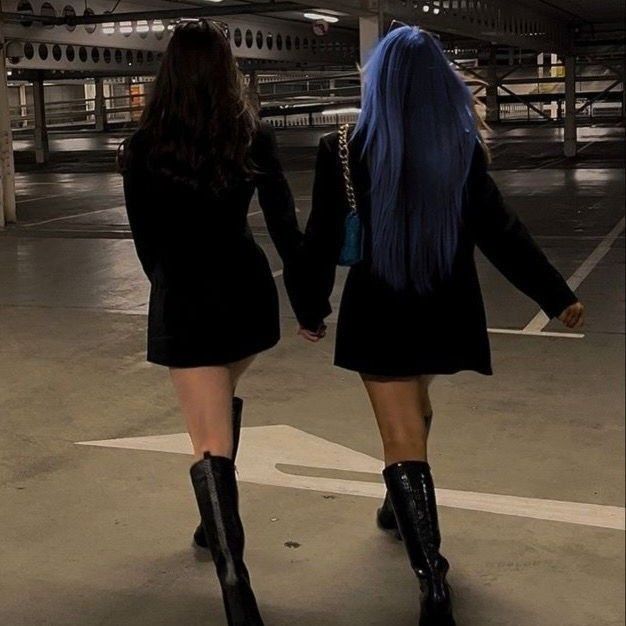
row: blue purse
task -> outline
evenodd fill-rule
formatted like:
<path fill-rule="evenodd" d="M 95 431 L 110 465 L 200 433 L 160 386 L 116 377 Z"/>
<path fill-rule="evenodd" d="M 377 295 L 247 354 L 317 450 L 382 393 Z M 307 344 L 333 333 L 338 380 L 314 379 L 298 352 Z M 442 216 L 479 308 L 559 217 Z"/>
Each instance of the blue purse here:
<path fill-rule="evenodd" d="M 341 160 L 349 209 L 349 213 L 346 217 L 344 227 L 344 238 L 338 261 L 339 266 L 350 267 L 355 265 L 363 260 L 363 225 L 359 214 L 350 166 L 348 140 L 349 125 L 345 125 L 341 127 L 339 134 L 339 155 Z"/>

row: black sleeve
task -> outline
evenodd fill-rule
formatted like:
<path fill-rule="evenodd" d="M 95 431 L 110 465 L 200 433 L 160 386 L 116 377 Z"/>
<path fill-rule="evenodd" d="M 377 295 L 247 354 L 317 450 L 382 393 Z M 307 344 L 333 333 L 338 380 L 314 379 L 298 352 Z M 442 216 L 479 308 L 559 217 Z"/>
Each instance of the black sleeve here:
<path fill-rule="evenodd" d="M 259 202 L 265 218 L 270 235 L 286 267 L 293 263 L 300 251 L 302 240 L 302 235 L 297 220 L 294 199 L 280 161 L 274 133 L 270 126 L 263 125 L 256 140 L 254 160 L 258 170 L 255 181 L 258 192 Z"/>
<path fill-rule="evenodd" d="M 151 279 L 156 263 L 158 246 L 155 225 L 150 213 L 154 211 L 154 206 L 151 206 L 151 185 L 144 167 L 135 159 L 130 159 L 123 171 L 126 208 L 137 254 L 146 275 Z M 128 150 L 127 146 L 121 149 Z"/>
<path fill-rule="evenodd" d="M 556 317 L 578 300 L 562 276 L 549 261 L 515 212 L 507 207 L 495 182 L 488 172 L 486 159 L 482 147 L 478 146 L 475 153 L 467 188 L 469 205 L 469 218 L 477 245 L 494 266 L 516 287 L 536 302 L 550 318 Z"/>
<path fill-rule="evenodd" d="M 329 300 L 335 284 L 337 263 L 343 241 L 345 216 L 347 212 L 345 199 L 339 192 L 341 185 L 339 165 L 336 152 L 331 146 L 327 138 L 322 138 L 318 153 L 312 199 L 312 211 L 306 228 L 303 258 L 304 269 L 302 275 L 304 293 L 297 304 L 296 311 L 300 324 L 305 328 L 314 331 L 319 329 L 324 320 L 332 311 Z"/>

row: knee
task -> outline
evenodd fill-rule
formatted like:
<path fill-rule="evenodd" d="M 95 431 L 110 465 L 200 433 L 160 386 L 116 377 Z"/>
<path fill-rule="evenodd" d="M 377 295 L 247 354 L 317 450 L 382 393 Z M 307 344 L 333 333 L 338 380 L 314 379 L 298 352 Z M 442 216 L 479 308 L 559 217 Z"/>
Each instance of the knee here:
<path fill-rule="evenodd" d="M 381 429 L 383 444 L 386 448 L 419 448 L 424 446 L 427 440 L 427 431 L 423 420 L 416 420 L 411 425 L 392 425 Z"/>

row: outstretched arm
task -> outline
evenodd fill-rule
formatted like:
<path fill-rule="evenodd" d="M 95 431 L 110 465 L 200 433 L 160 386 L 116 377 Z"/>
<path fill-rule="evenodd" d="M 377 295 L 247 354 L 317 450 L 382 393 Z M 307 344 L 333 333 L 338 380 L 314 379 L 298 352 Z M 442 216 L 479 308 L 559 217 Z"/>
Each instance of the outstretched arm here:
<path fill-rule="evenodd" d="M 315 335 L 323 326 L 324 319 L 331 313 L 330 296 L 335 285 L 337 263 L 343 239 L 344 224 L 346 213 L 345 201 L 338 195 L 338 180 L 340 172 L 337 155 L 326 138 L 322 138 L 318 153 L 312 199 L 312 209 L 306 230 L 301 274 L 302 292 L 296 311 L 299 321 L 305 332 L 305 337 L 310 338 L 305 331 L 310 331 Z"/>
<path fill-rule="evenodd" d="M 568 325 L 579 325 L 582 317 L 582 306 L 562 276 L 546 257 L 516 213 L 507 207 L 496 184 L 488 172 L 486 160 L 482 148 L 478 146 L 475 154 L 467 188 L 469 207 L 468 214 L 478 247 L 493 264 L 511 283 L 536 302 L 550 318 L 559 317 Z"/>

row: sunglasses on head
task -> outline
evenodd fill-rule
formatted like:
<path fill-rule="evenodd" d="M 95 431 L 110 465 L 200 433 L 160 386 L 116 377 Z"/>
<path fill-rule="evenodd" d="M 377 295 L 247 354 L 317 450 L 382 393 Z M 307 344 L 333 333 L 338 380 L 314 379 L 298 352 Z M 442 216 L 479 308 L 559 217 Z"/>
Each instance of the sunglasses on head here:
<path fill-rule="evenodd" d="M 228 41 L 230 38 L 230 29 L 227 23 L 219 21 L 207 19 L 208 18 L 180 18 L 174 22 L 174 31 L 190 29 L 191 30 L 205 30 L 213 27 L 219 30 Z"/>
<path fill-rule="evenodd" d="M 418 26 L 414 24 L 413 25 L 405 23 L 399 20 L 393 19 L 387 31 L 387 35 L 393 31 L 399 28 L 406 27 L 412 27 L 414 28 Z M 428 31 L 429 34 L 437 39 L 442 39 L 438 33 L 434 33 L 430 31 Z M 419 27 L 423 31 L 427 30 Z"/>

